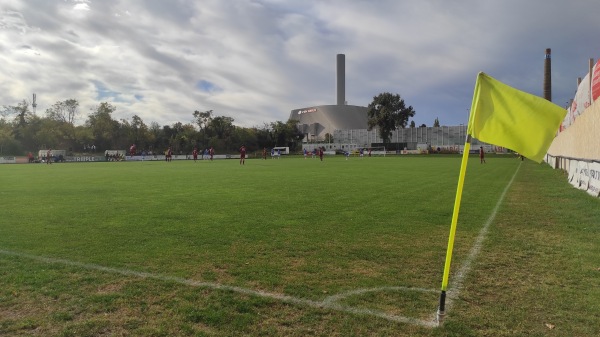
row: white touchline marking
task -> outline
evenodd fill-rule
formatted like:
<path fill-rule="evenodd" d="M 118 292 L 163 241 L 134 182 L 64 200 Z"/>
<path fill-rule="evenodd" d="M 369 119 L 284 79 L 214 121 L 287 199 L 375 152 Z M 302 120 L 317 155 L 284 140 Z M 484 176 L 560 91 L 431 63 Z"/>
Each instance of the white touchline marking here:
<path fill-rule="evenodd" d="M 479 253 L 489 230 L 489 228 L 495 217 L 501 205 L 508 190 L 512 184 L 519 170 L 521 163 L 520 163 L 511 179 L 504 189 L 493 210 L 490 216 L 479 233 L 467 257 L 455 275 L 452 281 L 452 288 L 447 291 L 446 311 L 448 311 L 454 299 L 457 299 L 463 286 L 464 279 L 470 270 L 473 262 Z"/>
<path fill-rule="evenodd" d="M 412 287 L 394 286 L 387 286 L 389 287 L 366 288 L 353 290 L 346 292 L 330 296 L 324 299 L 322 303 L 333 303 L 351 296 L 362 295 L 370 292 L 391 291 L 398 291 L 411 292 L 409 291 L 417 292 L 432 293 L 436 293 L 440 290 L 434 289 L 429 289 Z"/>
<path fill-rule="evenodd" d="M 225 285 L 216 283 L 199 281 L 177 277 L 103 266 L 78 262 L 64 259 L 52 258 L 4 250 L 0 250 L 0 254 L 30 259 L 46 263 L 59 264 L 127 276 L 132 276 L 144 279 L 152 279 L 186 285 L 194 287 L 199 287 L 230 291 L 248 295 L 272 299 L 288 303 L 361 315 L 365 315 L 377 317 L 391 321 L 431 328 L 438 327 L 436 311 L 431 320 L 425 320 L 402 316 L 389 314 L 382 311 L 348 306 L 337 303 L 337 302 L 350 296 L 360 295 L 371 292 L 386 291 L 412 291 L 437 294 L 438 290 L 421 288 L 396 286 L 358 289 L 326 297 L 323 301 L 315 301 L 282 294 L 259 291 L 241 287 Z M 480 252 L 482 244 L 504 198 L 508 190 L 512 184 L 521 165 L 520 163 L 508 184 L 503 191 L 490 216 L 487 220 L 479 234 L 465 261 L 453 278 L 452 287 L 447 293 L 446 310 L 450 307 L 454 299 L 458 298 L 464 279 L 470 270 L 472 263 Z"/>
<path fill-rule="evenodd" d="M 304 299 L 282 294 L 259 291 L 241 287 L 224 285 L 216 283 L 199 281 L 177 277 L 136 271 L 128 269 L 113 268 L 94 264 L 89 264 L 63 259 L 45 257 L 22 253 L 4 250 L 0 250 L 0 254 L 30 259 L 44 263 L 57 264 L 110 273 L 136 277 L 144 279 L 153 279 L 168 282 L 172 282 L 189 286 L 215 289 L 235 292 L 243 294 L 277 300 L 288 303 L 338 311 L 361 315 L 367 315 L 381 318 L 392 321 L 428 327 L 435 327 L 436 323 L 433 321 L 423 320 L 396 315 L 392 315 L 381 311 L 348 306 L 337 303 L 331 296 L 322 301 L 316 301 Z M 419 288 L 397 287 L 390 287 L 386 290 L 413 290 Z M 350 292 L 339 296 L 339 299 L 352 295 Z M 357 294 L 366 292 L 370 290 L 358 290 Z M 432 290 L 421 289 L 421 291 L 431 292 Z"/>

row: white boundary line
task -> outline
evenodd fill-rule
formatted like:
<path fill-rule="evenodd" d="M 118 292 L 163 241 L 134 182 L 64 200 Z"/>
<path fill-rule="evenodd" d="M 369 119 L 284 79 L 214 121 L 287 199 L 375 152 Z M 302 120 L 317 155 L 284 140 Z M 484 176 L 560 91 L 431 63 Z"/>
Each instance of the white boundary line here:
<path fill-rule="evenodd" d="M 243 294 L 276 300 L 292 304 L 369 316 L 373 316 L 391 321 L 426 327 L 433 328 L 438 326 L 436 312 L 430 320 L 425 320 L 402 316 L 389 314 L 382 311 L 347 306 L 337 302 L 351 296 L 361 295 L 371 292 L 387 291 L 437 293 L 437 289 L 431 289 L 396 286 L 397 287 L 385 287 L 358 289 L 326 297 L 323 301 L 315 301 L 282 294 L 259 291 L 241 287 L 225 285 L 217 283 L 205 282 L 177 277 L 103 266 L 95 264 L 88 264 L 64 259 L 52 258 L 5 250 L 0 250 L 1 255 L 26 258 L 40 262 L 52 264 L 58 264 L 85 269 L 146 279 L 152 279 L 195 287 L 199 287 L 236 292 Z M 469 272 L 473 262 L 481 250 L 482 244 L 505 196 L 516 176 L 521 165 L 520 163 L 511 179 L 503 191 L 490 216 L 479 233 L 469 254 L 453 279 L 452 287 L 448 292 L 448 297 L 446 303 L 446 311 L 452 304 L 454 299 L 458 298 L 463 286 L 464 279 Z"/>
<path fill-rule="evenodd" d="M 384 291 L 388 290 L 397 291 L 407 291 L 438 292 L 433 289 L 426 289 L 402 287 L 386 287 L 370 289 L 362 289 L 331 296 L 322 301 L 316 301 L 294 297 L 282 294 L 259 291 L 241 287 L 232 286 L 209 282 L 204 282 L 177 277 L 136 271 L 128 269 L 113 268 L 94 264 L 89 264 L 63 259 L 45 257 L 22 253 L 4 250 L 0 250 L 0 254 L 22 258 L 26 258 L 40 262 L 52 264 L 58 264 L 90 270 L 94 270 L 109 273 L 136 277 L 144 279 L 153 279 L 167 282 L 171 282 L 194 287 L 198 287 L 229 291 L 254 296 L 276 300 L 287 303 L 306 306 L 316 308 L 326 309 L 355 314 L 373 316 L 392 321 L 427 327 L 432 327 L 437 326 L 435 322 L 396 315 L 392 315 L 381 311 L 361 308 L 352 307 L 337 303 L 338 300 L 354 295 L 377 291 Z"/>
<path fill-rule="evenodd" d="M 503 201 L 508 190 L 511 186 L 517 174 L 522 163 L 520 162 L 516 170 L 511 179 L 504 189 L 493 210 L 477 237 L 472 248 L 463 263 L 454 276 L 452 284 L 452 288 L 448 290 L 448 294 L 445 311 L 447 312 L 452 305 L 454 299 L 458 298 L 462 289 L 464 280 L 467 274 L 470 272 L 472 263 L 479 254 L 490 227 Z"/>

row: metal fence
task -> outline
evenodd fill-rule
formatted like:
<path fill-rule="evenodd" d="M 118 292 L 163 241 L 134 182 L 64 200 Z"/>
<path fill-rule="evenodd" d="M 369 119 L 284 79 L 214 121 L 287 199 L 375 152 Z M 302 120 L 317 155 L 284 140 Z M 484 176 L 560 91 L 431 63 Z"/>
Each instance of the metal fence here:
<path fill-rule="evenodd" d="M 390 139 L 390 143 L 395 144 L 406 144 L 408 149 L 416 149 L 416 144 L 426 144 L 434 148 L 438 147 L 459 146 L 464 145 L 467 125 L 460 125 L 458 126 L 424 127 L 398 129 L 392 132 Z M 337 143 L 356 144 L 360 146 L 368 147 L 374 144 L 379 144 L 383 143 L 383 139 L 379 135 L 377 129 L 370 130 L 364 129 L 357 129 L 353 130 L 335 130 L 333 134 L 334 142 Z M 472 142 L 472 146 L 477 145 L 485 145 L 475 139 Z"/>

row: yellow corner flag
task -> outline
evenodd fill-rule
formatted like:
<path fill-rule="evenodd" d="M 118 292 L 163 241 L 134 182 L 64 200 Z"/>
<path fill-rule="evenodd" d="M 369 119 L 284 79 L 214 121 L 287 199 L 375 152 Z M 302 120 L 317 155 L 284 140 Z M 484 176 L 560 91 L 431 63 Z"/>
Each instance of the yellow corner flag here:
<path fill-rule="evenodd" d="M 567 111 L 563 108 L 543 98 L 518 90 L 500 82 L 481 71 L 477 77 L 468 128 L 468 133 L 478 140 L 491 144 L 508 148 L 517 152 L 537 162 L 541 162 L 553 140 L 558 129 Z"/>
<path fill-rule="evenodd" d="M 446 293 L 448 285 L 452 254 L 466 170 L 468 162 L 471 136 L 484 142 L 508 148 L 513 150 L 537 162 L 541 162 L 555 135 L 561 122 L 566 114 L 566 110 L 544 99 L 518 90 L 504 84 L 481 72 L 479 72 L 476 82 L 461 165 L 449 236 L 437 318 L 438 324 L 442 324 L 446 309 Z"/>

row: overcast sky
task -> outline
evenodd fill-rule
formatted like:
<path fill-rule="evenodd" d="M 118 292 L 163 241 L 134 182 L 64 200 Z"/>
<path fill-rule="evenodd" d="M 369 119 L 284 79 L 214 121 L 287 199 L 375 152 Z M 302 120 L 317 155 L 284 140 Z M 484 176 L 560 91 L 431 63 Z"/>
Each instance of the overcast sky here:
<path fill-rule="evenodd" d="M 1 0 L 0 8 L 0 105 L 14 105 L 37 94 L 37 114 L 42 115 L 54 103 L 72 98 L 80 102 L 80 125 L 100 102 L 109 102 L 118 108 L 112 118 L 129 120 L 136 114 L 148 124 L 155 121 L 161 125 L 193 122 L 193 110 L 213 110 L 215 115 L 233 117 L 236 125 L 250 127 L 288 119 L 291 109 L 336 103 L 336 54 L 346 54 L 346 99 L 348 104 L 366 106 L 380 92 L 399 94 L 416 112 L 415 123 L 431 126 L 436 116 L 444 126 L 466 123 L 477 72 L 482 71 L 511 86 L 541 96 L 543 92 L 544 49 L 552 48 L 553 103 L 563 106 L 574 96 L 577 78 L 587 75 L 589 58 L 600 58 L 600 0 L 321 0 Z"/>

